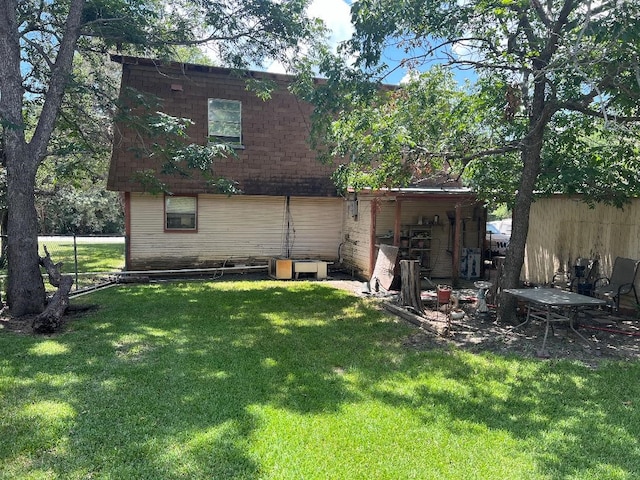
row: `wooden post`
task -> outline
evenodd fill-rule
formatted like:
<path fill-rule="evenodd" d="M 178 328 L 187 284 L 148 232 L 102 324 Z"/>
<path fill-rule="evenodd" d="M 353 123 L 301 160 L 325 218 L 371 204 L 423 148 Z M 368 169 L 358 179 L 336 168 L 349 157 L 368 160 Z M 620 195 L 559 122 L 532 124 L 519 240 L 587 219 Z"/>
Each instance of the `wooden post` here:
<path fill-rule="evenodd" d="M 404 306 L 408 306 L 415 310 L 420 315 L 424 313 L 424 308 L 421 297 L 420 278 L 420 266 L 418 260 L 400 260 L 401 276 L 401 301 Z"/>
<path fill-rule="evenodd" d="M 393 246 L 400 246 L 401 222 L 401 209 L 402 211 L 401 204 L 402 202 L 400 198 L 396 197 L 395 213 L 394 224 L 394 233 Z"/>
<path fill-rule="evenodd" d="M 369 233 L 370 237 L 369 262 L 369 271 L 372 275 L 375 269 L 376 257 L 376 246 L 377 212 L 379 201 L 376 197 L 371 201 L 370 222 L 370 229 Z"/>
<path fill-rule="evenodd" d="M 459 202 L 455 206 L 455 224 L 452 259 L 452 280 L 453 286 L 458 286 L 460 275 L 460 257 L 462 245 L 461 244 L 461 235 L 462 225 L 461 206 Z"/>
<path fill-rule="evenodd" d="M 481 261 L 482 267 L 481 274 L 481 278 L 489 279 L 490 271 L 488 275 L 486 271 L 487 265 L 484 260 L 488 260 L 492 262 L 492 255 L 490 252 L 487 259 L 486 255 L 487 251 L 485 247 L 487 227 L 487 208 L 485 207 L 482 211 L 482 215 L 479 219 L 479 242 L 478 244 L 481 248 Z M 491 252 L 491 246 L 489 241 L 488 247 L 488 251 Z M 488 268 L 491 269 L 492 265 Z"/>

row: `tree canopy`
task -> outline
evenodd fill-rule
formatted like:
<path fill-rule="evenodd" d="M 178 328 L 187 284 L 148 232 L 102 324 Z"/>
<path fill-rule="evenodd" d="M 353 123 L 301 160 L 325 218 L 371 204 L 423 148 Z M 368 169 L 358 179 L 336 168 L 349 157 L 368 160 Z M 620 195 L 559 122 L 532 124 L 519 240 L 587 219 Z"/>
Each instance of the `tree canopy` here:
<path fill-rule="evenodd" d="M 317 106 L 316 127 L 317 142 L 326 141 L 326 157 L 336 154 L 352 159 L 351 164 L 338 172 L 338 180 L 346 184 L 377 186 L 393 183 L 397 186 L 444 167 L 463 175 L 485 199 L 508 203 L 513 209 L 512 237 L 501 281 L 505 287 L 516 287 L 523 262 L 530 207 L 535 193 L 583 193 L 588 202 L 605 201 L 619 206 L 640 192 L 639 157 L 640 87 L 640 3 L 632 1 L 610 0 L 587 2 L 576 0 L 512 0 L 449 2 L 437 0 L 361 0 L 351 5 L 355 34 L 343 50 L 342 59 L 325 56 L 320 63 L 329 80 L 309 96 Z M 405 85 L 390 89 L 371 88 L 360 81 L 382 84 L 391 67 L 385 65 L 383 54 L 390 47 L 404 56 L 400 64 L 428 73 L 417 74 Z M 514 303 L 502 298 L 500 316 L 509 317 Z M 469 84 L 456 85 L 455 76 L 468 76 Z"/>
<path fill-rule="evenodd" d="M 6 184 L 9 275 L 7 295 L 13 315 L 41 312 L 44 307 L 45 291 L 39 268 L 37 237 L 37 220 L 34 197 L 37 176 L 46 177 L 47 172 L 38 171 L 46 158 L 73 155 L 84 165 L 103 144 L 96 137 L 105 133 L 105 122 L 98 121 L 102 113 L 105 119 L 112 114 L 114 80 L 104 68 L 80 68 L 82 64 L 104 65 L 108 61 L 107 52 L 117 52 L 164 58 L 193 53 L 195 47 L 207 48 L 207 55 L 220 65 L 236 67 L 259 65 L 266 59 L 287 59 L 316 38 L 321 26 L 305 15 L 307 0 L 178 0 L 170 3 L 153 0 L 67 0 L 53 2 L 45 0 L 0 0 L 0 153 L 6 172 Z"/>

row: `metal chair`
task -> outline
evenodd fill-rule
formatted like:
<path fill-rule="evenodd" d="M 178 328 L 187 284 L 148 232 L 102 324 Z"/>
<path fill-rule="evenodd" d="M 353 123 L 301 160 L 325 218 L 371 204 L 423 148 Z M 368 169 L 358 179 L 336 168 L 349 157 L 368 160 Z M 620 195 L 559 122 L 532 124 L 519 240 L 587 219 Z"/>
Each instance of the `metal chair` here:
<path fill-rule="evenodd" d="M 618 256 L 615 260 L 612 272 L 611 277 L 599 277 L 594 283 L 594 292 L 595 296 L 606 299 L 608 302 L 612 302 L 615 306 L 615 310 L 619 311 L 620 297 L 631 292 L 634 293 L 636 304 L 640 303 L 638 299 L 638 295 L 635 286 L 635 280 L 640 262 L 640 260 L 635 260 Z"/>

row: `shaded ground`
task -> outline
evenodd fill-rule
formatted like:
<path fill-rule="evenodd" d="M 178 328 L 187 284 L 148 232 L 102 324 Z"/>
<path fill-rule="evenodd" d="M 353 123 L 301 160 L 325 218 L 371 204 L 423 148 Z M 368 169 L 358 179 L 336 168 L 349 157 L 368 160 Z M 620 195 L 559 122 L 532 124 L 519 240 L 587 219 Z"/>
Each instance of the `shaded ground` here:
<path fill-rule="evenodd" d="M 635 360 L 640 358 L 640 320 L 626 317 L 613 316 L 601 311 L 588 311 L 578 317 L 577 330 L 586 340 L 582 339 L 563 322 L 552 324 L 546 344 L 545 352 L 541 351 L 546 326 L 542 322 L 532 321 L 516 329 L 511 325 L 498 324 L 495 320 L 495 312 L 491 311 L 489 315 L 479 316 L 475 314 L 475 305 L 469 304 L 464 306 L 465 316 L 460 320 L 451 322 L 451 329 L 447 332 L 447 315 L 427 306 L 423 328 L 417 328 L 416 332 L 407 339 L 406 344 L 414 348 L 429 348 L 451 344 L 473 352 L 490 352 L 498 354 L 510 354 L 528 357 L 577 360 L 594 367 L 604 360 Z M 436 330 L 438 334 L 428 331 L 427 328 Z"/>
<path fill-rule="evenodd" d="M 460 305 L 466 314 L 462 319 L 449 322 L 447 314 L 437 310 L 435 302 L 425 301 L 426 310 L 417 323 L 415 332 L 404 341 L 409 348 L 425 349 L 455 346 L 475 353 L 488 352 L 505 355 L 515 355 L 530 358 L 566 359 L 580 361 L 595 368 L 603 360 L 640 360 L 640 319 L 628 316 L 613 315 L 601 310 L 586 310 L 577 317 L 577 331 L 588 341 L 582 339 L 563 322 L 552 324 L 547 340 L 545 351 L 541 351 L 546 326 L 537 320 L 518 327 L 496 323 L 494 308 L 488 315 L 476 315 L 475 290 L 469 288 L 457 290 L 461 297 L 468 299 Z M 396 307 L 400 307 L 397 293 L 366 293 L 363 282 L 335 280 L 330 282 L 338 288 L 348 289 L 361 296 L 370 296 Z M 520 312 L 519 322 L 524 320 L 524 312 Z"/>
<path fill-rule="evenodd" d="M 0 330 L 4 330 L 21 334 L 33 334 L 32 323 L 36 316 L 37 315 L 27 315 L 17 318 L 12 317 L 6 314 L 4 310 L 0 312 Z M 64 319 L 65 323 L 81 317 L 88 312 L 96 310 L 99 306 L 95 305 L 85 305 L 81 306 L 77 305 L 70 305 L 67 310 Z"/>
<path fill-rule="evenodd" d="M 11 332 L 25 334 L 32 334 L 32 322 L 36 315 L 29 315 L 19 318 L 14 318 L 5 314 L 0 315 L 0 330 L 10 331 Z"/>

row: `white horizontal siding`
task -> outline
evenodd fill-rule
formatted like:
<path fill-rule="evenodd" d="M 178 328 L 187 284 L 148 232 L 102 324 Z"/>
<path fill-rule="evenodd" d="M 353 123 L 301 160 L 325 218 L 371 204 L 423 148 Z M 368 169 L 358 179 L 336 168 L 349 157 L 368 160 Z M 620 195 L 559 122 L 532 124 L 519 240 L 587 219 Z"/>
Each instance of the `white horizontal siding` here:
<path fill-rule="evenodd" d="M 292 197 L 290 201 L 290 224 L 293 230 L 293 236 L 291 244 L 292 258 L 319 258 L 336 260 L 338 256 L 338 250 L 342 237 L 342 218 L 343 200 L 339 198 L 314 198 Z"/>
<path fill-rule="evenodd" d="M 335 260 L 342 232 L 341 199 L 290 198 L 288 211 L 285 197 L 204 195 L 198 195 L 198 232 L 164 232 L 163 196 L 132 194 L 130 205 L 130 256 L 134 264 L 156 265 L 164 260 L 167 264 L 188 263 L 196 265 L 208 262 L 238 259 L 260 259 L 285 255 L 288 249 L 294 258 L 307 258 L 311 257 Z"/>
<path fill-rule="evenodd" d="M 204 242 L 197 247 L 202 249 L 204 254 L 215 259 L 240 257 L 245 258 L 256 257 L 261 258 L 281 255 L 282 246 L 282 225 L 284 214 L 284 197 L 225 196 L 202 195 L 199 198 L 199 234 Z"/>
<path fill-rule="evenodd" d="M 357 271 L 365 278 L 369 278 L 372 272 L 369 265 L 371 216 L 372 201 L 370 200 L 358 200 L 358 214 L 356 218 L 349 215 L 346 206 L 343 210 L 345 225 L 343 243 L 341 249 L 343 263 L 347 266 L 353 268 Z"/>

